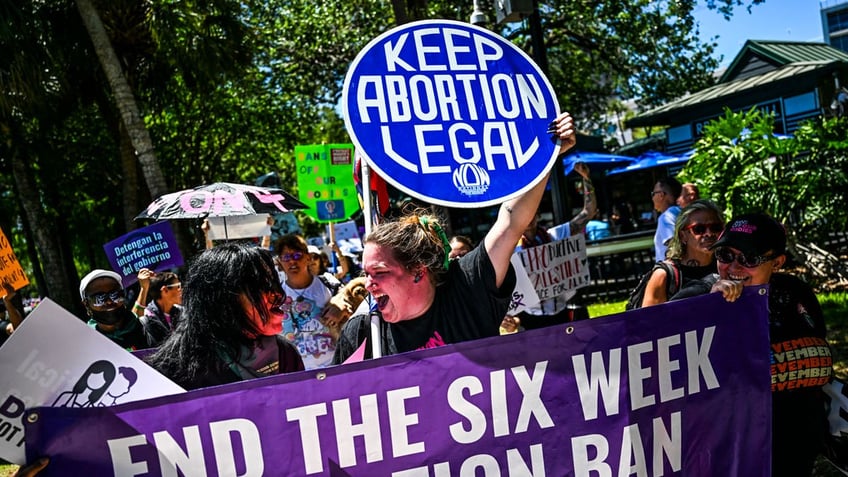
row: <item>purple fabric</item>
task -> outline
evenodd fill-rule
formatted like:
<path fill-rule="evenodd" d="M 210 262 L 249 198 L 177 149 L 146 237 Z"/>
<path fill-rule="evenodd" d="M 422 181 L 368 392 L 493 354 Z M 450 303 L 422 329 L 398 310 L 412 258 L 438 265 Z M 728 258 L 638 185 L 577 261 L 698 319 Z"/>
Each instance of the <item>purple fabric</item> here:
<path fill-rule="evenodd" d="M 266 378 L 100 409 L 37 408 L 25 416 L 28 460 L 46 454 L 52 458 L 45 475 L 162 475 L 158 452 L 181 469 L 205 467 L 209 475 L 337 475 L 364 476 L 507 475 L 619 475 L 623 436 L 634 442 L 624 449 L 643 449 L 624 463 L 646 469 L 643 475 L 730 476 L 769 476 L 771 411 L 766 289 L 752 286 L 732 305 L 714 294 L 572 324 L 453 345 L 337 367 Z M 609 392 L 579 393 L 588 377 L 579 368 L 609 370 L 617 359 L 622 368 L 609 379 Z M 583 410 L 594 400 L 597 417 Z"/>
<path fill-rule="evenodd" d="M 147 268 L 154 271 L 166 270 L 183 264 L 183 259 L 173 232 L 170 223 L 166 221 L 161 221 L 140 229 L 135 230 L 104 245 L 104 250 L 113 270 L 122 275 L 122 285 L 126 287 L 136 282 L 138 271 L 142 268 Z"/>

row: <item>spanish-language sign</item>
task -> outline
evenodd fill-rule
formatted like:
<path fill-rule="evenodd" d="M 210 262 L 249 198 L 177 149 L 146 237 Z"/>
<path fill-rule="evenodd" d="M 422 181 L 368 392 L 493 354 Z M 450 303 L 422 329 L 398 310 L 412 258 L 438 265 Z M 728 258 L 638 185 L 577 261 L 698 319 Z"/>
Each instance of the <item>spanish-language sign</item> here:
<path fill-rule="evenodd" d="M 590 283 L 589 267 L 585 245 L 585 238 L 583 234 L 578 234 L 558 241 L 526 248 L 516 253 L 520 258 L 526 272 L 540 300 L 563 296 L 567 299 L 574 295 L 577 289 L 586 286 Z"/>
<path fill-rule="evenodd" d="M 0 349 L 0 458 L 21 465 L 25 461 L 23 417 L 25 409 L 36 406 L 59 406 L 71 408 L 102 407 L 185 391 L 180 387 L 49 299 L 44 299 L 14 332 Z"/>
<path fill-rule="evenodd" d="M 399 189 L 415 197 L 438 205 L 469 208 L 496 204 L 523 193 L 543 178 L 557 156 L 559 144 L 549 139 L 548 126 L 558 116 L 559 108 L 554 91 L 544 74 L 526 54 L 510 42 L 488 30 L 470 24 L 446 20 L 408 22 L 373 39 L 354 59 L 345 78 L 342 101 L 346 127 L 357 150 L 379 174 Z"/>
<path fill-rule="evenodd" d="M 660 476 L 713 477 L 717 476 L 760 477 L 770 476 L 771 412 L 767 302 L 765 288 L 748 287 L 735 304 L 713 294 L 601 318 L 311 371 L 254 380 L 109 408 L 81 409 L 40 408 L 27 415 L 27 457 L 51 456 L 45 475 L 172 475 L 399 476 Z"/>
<path fill-rule="evenodd" d="M 30 283 L 24 271 L 15 254 L 13 249 L 4 232 L 0 228 L 0 284 L 7 283 L 11 284 L 16 291 Z M 5 296 L 5 290 L 0 286 L 0 297 Z"/>
<path fill-rule="evenodd" d="M 336 222 L 347 220 L 360 209 L 353 175 L 354 147 L 350 144 L 331 144 L 327 145 L 296 145 L 295 152 L 299 199 L 308 206 L 303 212 L 320 222 Z"/>
<path fill-rule="evenodd" d="M 136 282 L 138 270 L 145 268 L 155 271 L 159 271 L 182 265 L 183 259 L 170 224 L 166 221 L 161 221 L 145 227 L 135 230 L 104 245 L 104 250 L 112 268 L 122 276 L 122 283 L 124 287 Z"/>

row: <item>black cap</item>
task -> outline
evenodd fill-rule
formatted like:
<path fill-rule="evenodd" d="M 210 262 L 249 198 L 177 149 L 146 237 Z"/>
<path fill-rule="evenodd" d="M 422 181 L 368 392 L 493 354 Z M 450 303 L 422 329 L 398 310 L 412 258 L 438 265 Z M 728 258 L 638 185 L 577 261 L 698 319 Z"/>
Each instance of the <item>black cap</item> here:
<path fill-rule="evenodd" d="M 786 233 L 784 227 L 772 217 L 762 213 L 740 215 L 729 221 L 718 240 L 712 245 L 711 249 L 724 246 L 735 248 L 748 257 L 762 256 L 771 251 L 775 255 L 785 254 L 786 242 Z"/>

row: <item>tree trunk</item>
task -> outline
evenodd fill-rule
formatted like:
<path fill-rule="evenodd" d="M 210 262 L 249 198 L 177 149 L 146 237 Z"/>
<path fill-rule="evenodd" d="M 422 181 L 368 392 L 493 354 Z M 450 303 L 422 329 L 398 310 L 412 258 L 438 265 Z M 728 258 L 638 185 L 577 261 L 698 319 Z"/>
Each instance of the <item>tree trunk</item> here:
<path fill-rule="evenodd" d="M 156 157 L 151 137 L 141 118 L 137 104 L 131 89 L 124 75 L 119 61 L 112 47 L 99 15 L 91 0 L 75 0 L 84 24 L 91 38 L 95 50 L 108 81 L 112 93 L 142 169 L 148 189 L 153 197 L 158 197 L 168 192 L 166 182 Z"/>
<path fill-rule="evenodd" d="M 122 209 L 125 229 L 127 232 L 136 229 L 133 219 L 141 210 L 139 203 L 139 180 L 137 172 L 137 162 L 134 155 L 131 141 L 125 127 L 119 127 L 119 145 L 123 176 L 122 179 L 123 205 Z"/>
<path fill-rule="evenodd" d="M 65 271 L 61 256 L 60 247 L 56 239 L 57 231 L 42 209 L 40 203 L 38 191 L 26 158 L 22 158 L 16 153 L 12 158 L 13 175 L 21 204 L 30 224 L 40 255 L 43 269 L 46 292 L 49 297 L 61 306 L 72 312 L 79 313 L 81 307 L 79 296 L 75 292 L 77 284 L 71 282 Z"/>

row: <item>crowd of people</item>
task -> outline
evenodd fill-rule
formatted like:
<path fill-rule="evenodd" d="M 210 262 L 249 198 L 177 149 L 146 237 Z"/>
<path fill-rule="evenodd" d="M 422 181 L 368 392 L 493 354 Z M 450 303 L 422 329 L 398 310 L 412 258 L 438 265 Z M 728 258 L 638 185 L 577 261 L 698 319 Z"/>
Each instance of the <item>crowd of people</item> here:
<path fill-rule="evenodd" d="M 331 245 L 341 265 L 330 271 L 328 254 L 294 233 L 260 247 L 237 243 L 211 244 L 190 263 L 182 280 L 173 272 L 138 271 L 139 291 L 132 304 L 117 272 L 94 269 L 80 281 L 79 292 L 90 327 L 127 350 L 156 349 L 144 358 L 148 364 L 187 390 L 344 363 L 364 348 L 364 359 L 429 348 L 561 323 L 566 300 L 550 299 L 516 317 L 506 315 L 517 277 L 509 259 L 518 250 L 552 242 L 552 233 L 538 225 L 538 211 L 546 180 L 501 205 L 488 235 L 476 246 L 467 236 L 448 237 L 443 220 L 430 209 L 416 209 L 394 220 L 378 224 L 364 240 L 360 267 Z M 669 178 L 657 180 L 650 195 L 658 217 L 654 240 L 656 264 L 647 277 L 639 305 L 647 307 L 706 293 L 721 293 L 729 303 L 739 298 L 744 287 L 769 284 L 769 321 L 771 342 L 775 346 L 804 338 L 827 348 L 822 310 L 808 284 L 779 271 L 787 261 L 786 230 L 766 214 L 745 214 L 727 221 L 717 204 L 700 198 L 696 185 Z M 816 437 L 826 425 L 820 385 L 800 382 L 785 386 L 773 369 L 773 476 L 809 476 L 820 445 Z M 582 179 L 583 210 L 556 231 L 558 238 L 581 233 L 597 212 L 597 202 L 587 166 L 579 164 L 574 168 Z M 573 119 L 565 113 L 558 118 L 553 131 L 564 152 L 575 143 Z M 23 319 L 15 303 L 16 293 L 7 287 L 4 300 L 12 330 Z M 32 475 L 45 465 L 44 460 L 21 470 L 21 475 Z M 821 360 L 821 376 L 833 375 L 829 363 Z M 375 335 L 371 323 L 376 316 L 380 334 Z"/>

